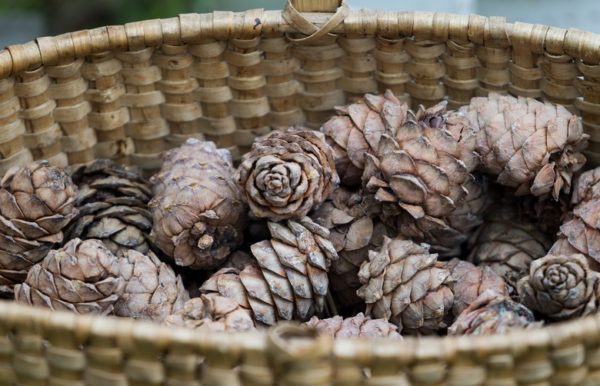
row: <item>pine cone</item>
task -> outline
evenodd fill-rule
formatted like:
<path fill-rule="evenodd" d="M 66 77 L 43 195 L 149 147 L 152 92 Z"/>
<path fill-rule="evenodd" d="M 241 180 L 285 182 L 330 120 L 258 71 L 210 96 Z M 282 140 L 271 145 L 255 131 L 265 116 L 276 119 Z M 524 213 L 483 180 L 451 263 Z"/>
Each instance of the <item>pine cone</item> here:
<path fill-rule="evenodd" d="M 508 289 L 506 283 L 503 278 L 499 276 L 489 267 L 478 267 L 466 261 L 459 260 L 457 257 L 446 263 L 442 263 L 444 268 L 450 271 L 450 276 L 451 280 L 450 287 L 454 295 L 453 314 L 456 318 L 467 308 L 484 292 L 490 290 L 501 296 L 508 296 Z"/>
<path fill-rule="evenodd" d="M 66 229 L 65 233 L 68 240 L 78 237 L 84 239 L 99 239 L 115 254 L 122 250 L 134 249 L 142 253 L 146 253 L 151 249 L 148 235 L 152 227 L 152 217 L 146 206 L 153 195 L 149 184 L 136 170 L 123 166 L 111 160 L 101 159 L 87 164 L 74 167 L 70 175 L 79 188 L 76 200 L 76 205 L 79 210 L 79 214 Z"/>
<path fill-rule="evenodd" d="M 581 120 L 562 106 L 549 103 L 543 103 L 531 98 L 515 97 L 491 93 L 488 97 L 473 98 L 470 104 L 460 109 L 460 114 L 464 114 L 477 133 L 476 150 L 481 156 L 481 170 L 497 176 L 497 180 L 500 184 L 515 188 L 517 195 L 531 194 L 538 196 L 550 193 L 557 200 L 560 192 L 570 193 L 572 174 L 581 168 L 586 160 L 580 152 L 587 144 L 588 135 L 584 134 Z"/>
<path fill-rule="evenodd" d="M 120 274 L 120 270 L 118 258 L 98 240 L 85 240 L 75 239 L 68 242 L 63 248 L 50 251 L 44 259 L 30 270 L 24 283 L 15 286 L 15 301 L 22 303 L 49 308 L 53 310 L 68 310 L 78 314 L 95 314 L 106 315 L 112 312 L 115 303 L 123 293 L 124 281 Z"/>
<path fill-rule="evenodd" d="M 438 253 L 441 257 L 450 257 L 460 255 L 462 245 L 483 222 L 483 217 L 491 202 L 490 196 L 488 192 L 488 183 L 485 176 L 475 174 L 473 179 L 468 180 L 463 187 L 467 190 L 466 196 L 457 204 L 456 209 L 443 218 L 434 218 L 427 216 L 416 219 L 403 212 L 398 213 L 393 217 L 394 209 L 384 210 L 385 215 L 394 223 L 393 229 L 398 229 L 401 235 L 415 241 L 428 243 L 432 252 Z M 388 223 L 390 221 L 384 218 L 384 222 Z"/>
<path fill-rule="evenodd" d="M 184 305 L 182 309 L 166 318 L 165 324 L 171 326 L 178 326 L 201 330 L 205 329 L 211 331 L 247 331 L 255 329 L 254 321 L 249 311 L 243 308 L 238 304 L 234 300 L 214 294 L 209 294 L 188 300 Z"/>
<path fill-rule="evenodd" d="M 24 281 L 30 268 L 43 259 L 54 246 L 63 240 L 62 230 L 77 213 L 75 206 L 76 187 L 69 176 L 61 170 L 52 166 L 46 161 L 39 161 L 24 167 L 14 167 L 8 170 L 0 182 L 0 292 L 6 296 L 12 296 L 14 285 Z"/>
<path fill-rule="evenodd" d="M 337 252 L 339 259 L 332 264 L 329 275 L 331 292 L 341 306 L 353 306 L 363 302 L 356 294 L 356 290 L 361 286 L 357 275 L 361 264 L 368 259 L 368 250 L 381 248 L 384 236 L 394 237 L 397 233 L 380 221 L 372 218 L 380 211 L 380 206 L 370 196 L 363 196 L 361 192 L 352 192 L 339 186 L 332 194 L 329 199 L 315 211 L 311 215 L 315 222 L 329 229 L 330 233 L 330 239 Z"/>
<path fill-rule="evenodd" d="M 233 168 L 228 150 L 217 149 L 214 143 L 190 139 L 184 145 L 167 153 L 161 171 L 151 179 L 154 189 L 154 198 L 149 202 L 154 222 L 151 235 L 158 247 L 178 265 L 196 269 L 208 269 L 218 267 L 229 254 L 242 243 L 246 209 L 240 191 L 233 181 Z"/>
<path fill-rule="evenodd" d="M 315 328 L 325 334 L 329 335 L 334 338 L 375 338 L 402 339 L 401 335 L 397 331 L 396 326 L 383 319 L 372 319 L 366 316 L 362 312 L 355 316 L 343 319 L 341 316 L 336 316 L 326 319 L 320 319 L 315 316 L 305 323 L 307 326 Z"/>
<path fill-rule="evenodd" d="M 518 292 L 522 303 L 531 309 L 552 320 L 563 320 L 579 316 L 584 316 L 597 312 L 598 306 L 599 291 L 598 286 L 599 274 L 590 270 L 585 256 L 578 254 L 571 255 L 548 255 L 532 262 L 529 275 L 521 279 L 518 283 Z"/>
<path fill-rule="evenodd" d="M 336 169 L 342 184 L 349 187 L 359 186 L 361 182 L 361 177 L 364 167 L 364 153 L 374 154 L 378 148 L 380 137 L 385 133 L 394 136 L 398 128 L 403 124 L 406 119 L 408 108 L 407 104 L 398 100 L 391 91 L 387 90 L 383 95 L 366 94 L 364 97 L 353 103 L 336 109 L 338 115 L 331 118 L 321 127 L 321 131 L 325 134 L 327 142 L 332 147 Z"/>
<path fill-rule="evenodd" d="M 119 253 L 120 271 L 121 277 L 126 281 L 122 297 L 115 303 L 114 314 L 118 316 L 152 320 L 161 322 L 169 315 L 177 312 L 182 309 L 184 304 L 190 297 L 184 287 L 181 277 L 175 273 L 171 267 L 159 260 L 157 256 L 150 252 L 146 255 L 134 250 L 127 250 Z"/>
<path fill-rule="evenodd" d="M 549 254 L 556 255 L 568 255 L 578 253 L 585 255 L 589 259 L 589 263 L 595 270 L 600 271 L 600 184 L 598 183 L 600 179 L 600 168 L 584 172 L 576 181 L 572 198 L 572 202 L 576 205 L 573 210 L 567 217 L 566 221 L 561 225 L 559 235 L 557 240 L 550 250 Z"/>
<path fill-rule="evenodd" d="M 358 296 L 364 299 L 367 304 L 367 315 L 386 319 L 398 326 L 400 333 L 410 333 L 432 334 L 446 327 L 451 315 L 454 297 L 450 287 L 451 281 L 450 272 L 437 263 L 437 254 L 430 254 L 427 244 L 417 244 L 411 241 L 396 239 L 392 240 L 386 237 L 380 252 L 369 251 L 369 261 L 362 264 L 358 277 L 363 285 L 357 292 Z"/>
<path fill-rule="evenodd" d="M 510 203 L 504 202 L 492 210 L 486 218 L 486 222 L 481 226 L 478 233 L 471 242 L 468 260 L 477 265 L 488 266 L 505 280 L 515 290 L 519 279 L 527 275 L 532 261 L 542 257 L 546 254 L 552 243 L 550 236 L 540 230 L 536 222 L 527 216 L 521 215 L 516 207 Z"/>
<path fill-rule="evenodd" d="M 255 217 L 278 221 L 289 219 L 298 219 L 305 216 L 314 208 L 318 207 L 327 198 L 339 181 L 330 147 L 325 141 L 324 134 L 308 129 L 291 128 L 285 131 L 275 131 L 255 141 L 250 152 L 245 155 L 236 175 L 236 180 L 244 192 L 252 213 Z"/>
<path fill-rule="evenodd" d="M 252 245 L 251 250 L 257 264 L 245 267 L 241 272 L 233 268 L 222 269 L 206 281 L 201 288 L 202 293 L 215 293 L 235 300 L 243 307 L 251 310 L 256 321 L 265 325 L 273 325 L 279 320 L 306 320 L 323 309 L 328 289 L 328 281 L 327 272 L 332 260 L 338 259 L 333 244 L 328 240 L 329 232 L 308 218 L 297 221 L 289 220 L 285 223 L 268 222 L 272 239 L 259 242 Z"/>
<path fill-rule="evenodd" d="M 516 329 L 532 329 L 541 327 L 544 322 L 536 322 L 533 313 L 528 308 L 506 296 L 502 296 L 491 290 L 484 292 L 460 314 L 454 323 L 448 330 L 448 335 L 480 335 L 505 334 Z"/>

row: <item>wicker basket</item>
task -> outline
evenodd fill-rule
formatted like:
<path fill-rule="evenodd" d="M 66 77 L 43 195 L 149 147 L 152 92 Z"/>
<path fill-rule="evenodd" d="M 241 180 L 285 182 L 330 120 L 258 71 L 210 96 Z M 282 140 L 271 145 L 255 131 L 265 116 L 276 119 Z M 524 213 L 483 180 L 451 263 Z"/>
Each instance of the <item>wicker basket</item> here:
<path fill-rule="evenodd" d="M 58 166 L 103 157 L 136 164 L 151 173 L 160 166 L 160 153 L 191 136 L 214 140 L 240 156 L 256 137 L 274 128 L 303 123 L 315 128 L 351 96 L 389 89 L 410 103 L 430 105 L 446 97 L 453 108 L 468 102 L 470 98 L 494 90 L 549 100 L 580 114 L 592 141 L 587 154 L 593 165 L 600 162 L 600 36 L 585 32 L 519 23 L 509 24 L 502 18 L 425 13 L 352 11 L 336 0 L 294 0 L 282 12 L 255 10 L 239 13 L 186 14 L 173 18 L 86 30 L 12 46 L 0 52 L 0 174 L 10 166 L 45 157 Z M 600 317 L 587 318 L 530 332 L 513 333 L 507 336 L 407 339 L 400 342 L 334 341 L 297 327 L 283 325 L 267 333 L 239 334 L 206 334 L 130 320 L 78 316 L 6 303 L 0 303 L 0 383 L 28 385 L 312 385 L 452 385 L 456 386 L 571 385 L 600 385 Z"/>

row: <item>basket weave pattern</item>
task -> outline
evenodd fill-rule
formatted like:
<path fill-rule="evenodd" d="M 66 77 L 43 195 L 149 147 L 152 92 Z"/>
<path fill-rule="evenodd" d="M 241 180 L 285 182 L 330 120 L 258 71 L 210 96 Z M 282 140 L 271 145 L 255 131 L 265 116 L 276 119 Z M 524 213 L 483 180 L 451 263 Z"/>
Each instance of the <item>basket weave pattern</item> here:
<path fill-rule="evenodd" d="M 104 157 L 140 166 L 149 174 L 160 167 L 160 153 L 191 137 L 210 139 L 231 150 L 237 159 L 248 149 L 254 138 L 276 128 L 301 124 L 316 128 L 333 113 L 333 107 L 364 93 L 391 89 L 401 100 L 429 106 L 446 97 L 451 109 L 467 103 L 472 97 L 494 91 L 545 99 L 560 104 L 581 115 L 592 142 L 587 152 L 591 165 L 600 164 L 600 36 L 585 32 L 521 23 L 507 24 L 504 19 L 431 13 L 351 11 L 344 5 L 327 14 L 338 1 L 296 1 L 280 11 L 252 10 L 242 13 L 185 14 L 175 18 L 132 23 L 43 38 L 0 51 L 0 175 L 9 167 L 42 158 L 61 166 Z M 47 385 L 332 385 L 473 385 L 502 386 L 525 385 L 600 385 L 600 317 L 583 319 L 561 325 L 507 336 L 409 339 L 400 342 L 334 341 L 324 337 L 293 338 L 307 332 L 284 326 L 267 333 L 237 334 L 205 334 L 134 321 L 71 315 L 4 303 L 0 305 L 0 384 Z"/>

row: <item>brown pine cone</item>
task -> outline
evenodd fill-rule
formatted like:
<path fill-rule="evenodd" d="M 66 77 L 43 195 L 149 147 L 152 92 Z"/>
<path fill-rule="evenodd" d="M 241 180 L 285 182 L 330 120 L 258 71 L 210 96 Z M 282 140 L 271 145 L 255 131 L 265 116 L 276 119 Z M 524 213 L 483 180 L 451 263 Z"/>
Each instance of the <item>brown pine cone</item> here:
<path fill-rule="evenodd" d="M 598 311 L 599 293 L 598 282 L 600 275 L 590 269 L 586 257 L 580 254 L 571 255 L 548 255 L 532 262 L 529 275 L 521 279 L 518 283 L 518 292 L 522 303 L 526 306 L 551 320 L 564 320 L 579 316 L 589 315 Z"/>
<path fill-rule="evenodd" d="M 336 250 L 339 257 L 331 266 L 329 274 L 331 291 L 338 303 L 343 306 L 353 306 L 363 302 L 356 294 L 356 290 L 361 286 L 357 275 L 361 264 L 368 259 L 368 250 L 381 248 L 384 236 L 395 237 L 396 232 L 373 216 L 380 211 L 380 207 L 371 196 L 363 196 L 361 192 L 352 192 L 342 187 L 338 187 L 326 202 L 311 214 L 315 222 L 330 230 L 330 239 Z"/>
<path fill-rule="evenodd" d="M 253 215 L 258 218 L 267 218 L 272 221 L 303 218 L 314 208 L 318 207 L 327 198 L 339 181 L 330 147 L 326 142 L 323 134 L 309 129 L 290 128 L 285 131 L 275 131 L 255 141 L 250 152 L 244 155 L 243 160 L 237 171 L 236 179 L 245 196 Z"/>
<path fill-rule="evenodd" d="M 247 331 L 255 329 L 255 323 L 249 311 L 241 307 L 238 303 L 231 299 L 214 294 L 207 294 L 187 301 L 181 310 L 169 316 L 165 319 L 165 324 L 171 326 L 178 326 L 196 329 L 214 331 Z"/>
<path fill-rule="evenodd" d="M 590 264 L 600 264 L 600 199 L 594 199 L 578 205 L 574 208 L 567 221 L 561 225 L 558 238 L 549 253 L 554 254 L 566 254 L 581 253 L 590 259 Z"/>
<path fill-rule="evenodd" d="M 526 307 L 520 303 L 513 301 L 510 297 L 499 295 L 494 290 L 489 290 L 484 292 L 461 313 L 456 320 L 448 330 L 448 335 L 481 335 L 504 334 L 516 329 L 532 329 L 541 327 L 544 322 L 536 322 L 533 313 Z"/>
<path fill-rule="evenodd" d="M 531 98 L 515 97 L 491 93 L 488 97 L 473 98 L 469 105 L 462 107 L 459 114 L 463 114 L 477 132 L 476 151 L 481 155 L 481 171 L 498 176 L 496 181 L 503 185 L 516 188 L 516 195 L 532 194 L 536 196 L 551 194 L 557 200 L 560 192 L 570 193 L 572 174 L 581 168 L 586 160 L 581 151 L 587 144 L 588 135 L 584 134 L 581 120 L 562 106 L 549 103 L 543 103 Z"/>
<path fill-rule="evenodd" d="M 246 214 L 246 207 L 242 200 L 242 193 L 234 182 L 232 162 L 228 150 L 217 149 L 213 142 L 203 142 L 196 139 L 189 139 L 183 146 L 167 152 L 161 171 L 151 179 L 154 190 L 154 198 L 149 202 L 154 220 L 151 237 L 159 248 L 178 265 L 196 269 L 213 269 L 223 263 L 226 257 L 242 243 Z"/>
<path fill-rule="evenodd" d="M 541 231 L 537 223 L 532 219 L 520 213 L 517 207 L 509 202 L 503 202 L 490 211 L 486 218 L 486 220 L 470 243 L 470 252 L 468 260 L 477 265 L 487 266 L 506 280 L 512 290 L 516 289 L 517 281 L 528 274 L 530 265 L 532 261 L 545 256 L 552 243 L 550 235 Z"/>
<path fill-rule="evenodd" d="M 401 212 L 394 217 L 394 209 L 386 205 L 384 211 L 384 217 L 388 217 L 394 224 L 393 228 L 398 229 L 401 235 L 414 241 L 428 243 L 432 251 L 443 257 L 453 257 L 461 254 L 461 246 L 483 222 L 483 217 L 491 202 L 490 195 L 488 191 L 488 182 L 484 175 L 474 174 L 474 178 L 467 181 L 464 186 L 467 191 L 466 196 L 457 204 L 456 209 L 443 218 L 435 218 L 427 216 L 416 219 Z M 389 223 L 389 220 L 384 218 L 384 222 Z"/>
<path fill-rule="evenodd" d="M 111 160 L 99 159 L 87 164 L 76 166 L 70 171 L 73 182 L 78 185 L 79 189 L 76 200 L 76 205 L 79 210 L 79 214 L 64 231 L 68 240 L 78 237 L 84 239 L 100 239 L 115 255 L 121 250 L 134 249 L 142 253 L 147 253 L 150 249 L 150 243 L 148 235 L 152 227 L 152 217 L 147 208 L 148 203 L 152 196 L 152 191 L 148 181 L 142 178 L 141 174 L 135 169 L 123 166 Z"/>
<path fill-rule="evenodd" d="M 550 250 L 549 254 L 558 255 L 568 255 L 578 253 L 585 255 L 589 260 L 590 265 L 597 271 L 600 271 L 600 168 L 596 168 L 582 173 L 576 181 L 572 197 L 572 203 L 576 205 L 571 213 L 566 216 L 566 221 L 561 225 L 559 235 L 557 240 Z"/>
<path fill-rule="evenodd" d="M 437 263 L 437 254 L 431 254 L 426 244 L 420 245 L 408 240 L 392 239 L 385 237 L 380 251 L 369 251 L 369 261 L 362 264 L 359 274 L 359 279 L 363 285 L 357 292 L 358 296 L 364 299 L 367 304 L 367 314 L 376 318 L 384 318 L 398 326 L 400 333 L 416 334 L 432 334 L 446 327 L 451 318 L 454 296 L 450 287 L 451 279 L 450 271 Z"/>
<path fill-rule="evenodd" d="M 43 259 L 54 246 L 63 240 L 63 229 L 76 214 L 75 201 L 77 190 L 70 177 L 60 169 L 52 166 L 46 161 L 38 161 L 24 167 L 14 167 L 8 170 L 0 182 L 0 294 L 12 297 L 14 285 L 24 281 L 30 268 Z"/>
<path fill-rule="evenodd" d="M 398 229 L 406 237 L 429 243 L 446 254 L 451 254 L 455 247 L 465 241 L 465 234 L 481 222 L 480 213 L 471 213 L 472 210 L 482 211 L 485 207 L 485 179 L 476 179 L 470 172 L 476 165 L 471 163 L 473 151 L 460 144 L 447 129 L 445 118 L 445 103 L 441 103 L 427 110 L 422 109 L 415 115 L 409 111 L 406 123 L 397 131 L 395 139 L 385 133 L 381 137 L 376 155 L 367 153 L 365 157 L 365 167 L 363 178 L 367 192 L 374 194 L 376 199 L 385 204 L 384 214 L 394 217 L 399 225 Z M 455 218 L 449 218 L 453 213 L 457 213 Z"/>
<path fill-rule="evenodd" d="M 146 255 L 134 250 L 126 250 L 119 253 L 120 273 L 125 282 L 124 290 L 121 298 L 114 304 L 114 314 L 118 316 L 152 320 L 161 322 L 169 315 L 180 311 L 189 297 L 187 290 L 185 290 L 181 277 L 175 273 L 170 266 L 160 261 L 157 256 L 150 252 Z"/>
<path fill-rule="evenodd" d="M 397 331 L 396 326 L 383 319 L 372 319 L 366 316 L 362 312 L 355 316 L 347 318 L 343 318 L 340 316 L 336 316 L 326 319 L 320 319 L 315 316 L 305 323 L 307 326 L 315 328 L 325 334 L 329 335 L 334 338 L 373 338 L 402 339 L 401 335 Z"/>
<path fill-rule="evenodd" d="M 266 325 L 274 325 L 278 320 L 307 319 L 323 310 L 329 286 L 327 272 L 332 261 L 338 258 L 333 246 L 329 240 L 329 232 L 306 217 L 297 222 L 289 220 L 285 223 L 268 222 L 272 239 L 259 242 L 252 245 L 251 250 L 257 265 L 248 265 L 241 272 L 232 267 L 220 270 L 205 282 L 201 288 L 202 293 L 215 293 L 236 300 L 242 307 L 251 309 L 256 322 Z"/>
<path fill-rule="evenodd" d="M 51 250 L 45 258 L 30 270 L 24 283 L 15 286 L 15 301 L 22 303 L 49 308 L 53 310 L 67 310 L 79 314 L 95 314 L 106 315 L 112 312 L 115 304 L 123 292 L 124 280 L 121 275 L 118 258 L 98 240 L 85 240 L 75 239 L 68 242 L 63 248 L 56 250 Z"/>
<path fill-rule="evenodd" d="M 455 258 L 445 263 L 441 263 L 443 267 L 450 271 L 450 276 L 451 280 L 450 287 L 454 295 L 453 314 L 456 318 L 467 308 L 484 292 L 490 290 L 501 296 L 508 296 L 508 289 L 506 283 L 503 278 L 499 276 L 489 267 L 482 267 L 476 266 L 466 261 Z"/>
<path fill-rule="evenodd" d="M 394 136 L 398 128 L 402 126 L 407 117 L 408 105 L 404 102 L 400 102 L 389 89 L 388 90 L 382 95 L 367 94 L 362 98 L 355 102 L 345 106 L 336 108 L 337 116 L 333 117 L 323 124 L 321 131 L 325 134 L 327 142 L 332 147 L 336 169 L 342 184 L 349 187 L 359 186 L 361 182 L 361 177 L 364 167 L 364 156 L 366 152 L 374 154 L 378 148 L 381 135 L 385 133 Z"/>

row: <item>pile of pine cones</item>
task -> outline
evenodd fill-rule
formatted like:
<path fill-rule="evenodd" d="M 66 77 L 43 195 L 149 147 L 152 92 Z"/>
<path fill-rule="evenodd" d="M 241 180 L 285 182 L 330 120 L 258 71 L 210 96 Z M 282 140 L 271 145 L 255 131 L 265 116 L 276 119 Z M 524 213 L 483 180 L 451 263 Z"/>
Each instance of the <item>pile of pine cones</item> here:
<path fill-rule="evenodd" d="M 62 170 L 43 162 L 9 170 L 0 183 L 0 289 L 3 296 L 27 304 L 59 310 L 154 320 L 166 324 L 221 331 L 259 329 L 287 320 L 298 320 L 336 337 L 384 337 L 397 339 L 404 335 L 481 334 L 502 333 L 596 313 L 600 305 L 600 168 L 583 172 L 585 159 L 581 152 L 588 142 L 580 120 L 563 107 L 530 99 L 496 95 L 476 98 L 458 111 L 447 111 L 445 103 L 414 112 L 390 92 L 366 96 L 342 108 L 318 131 L 294 127 L 258 138 L 235 170 L 229 153 L 210 142 L 191 140 L 166 154 L 161 171 L 148 181 L 135 170 L 104 159 Z"/>

